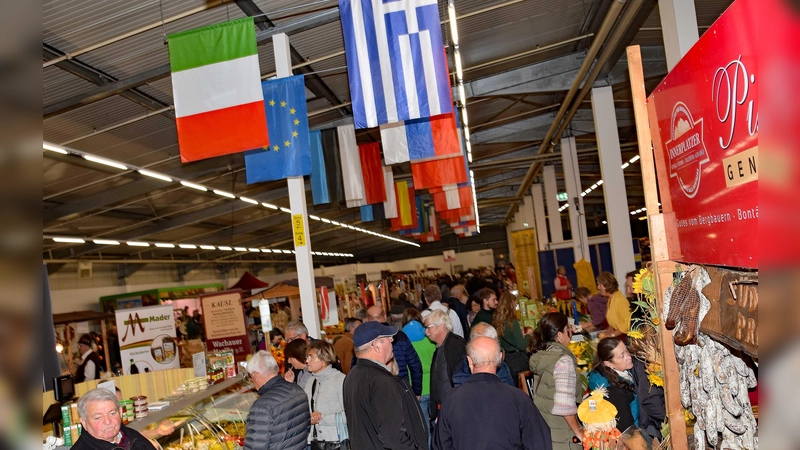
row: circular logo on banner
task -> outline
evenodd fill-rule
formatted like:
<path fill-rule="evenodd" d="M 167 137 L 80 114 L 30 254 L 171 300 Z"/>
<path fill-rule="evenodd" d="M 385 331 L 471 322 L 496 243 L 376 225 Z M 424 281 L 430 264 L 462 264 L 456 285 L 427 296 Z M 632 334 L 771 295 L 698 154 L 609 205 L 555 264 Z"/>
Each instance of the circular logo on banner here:
<path fill-rule="evenodd" d="M 670 123 L 670 133 L 671 139 L 665 143 L 668 156 L 670 178 L 676 178 L 683 193 L 689 198 L 694 198 L 699 189 L 701 178 L 701 170 L 702 164 L 707 163 L 710 159 L 703 140 L 703 119 L 694 120 L 687 106 L 682 102 L 678 102 L 674 107 Z"/>

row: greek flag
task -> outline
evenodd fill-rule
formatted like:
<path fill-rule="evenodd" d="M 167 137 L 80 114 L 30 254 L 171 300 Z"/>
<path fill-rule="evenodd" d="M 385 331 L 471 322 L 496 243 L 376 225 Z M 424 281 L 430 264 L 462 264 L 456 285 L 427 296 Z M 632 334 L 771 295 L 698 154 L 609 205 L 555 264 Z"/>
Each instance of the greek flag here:
<path fill-rule="evenodd" d="M 356 128 L 369 128 L 388 123 L 428 117 L 451 112 L 452 108 L 449 78 L 442 37 L 437 0 L 339 0 L 340 14 L 343 30 L 349 81 Z"/>

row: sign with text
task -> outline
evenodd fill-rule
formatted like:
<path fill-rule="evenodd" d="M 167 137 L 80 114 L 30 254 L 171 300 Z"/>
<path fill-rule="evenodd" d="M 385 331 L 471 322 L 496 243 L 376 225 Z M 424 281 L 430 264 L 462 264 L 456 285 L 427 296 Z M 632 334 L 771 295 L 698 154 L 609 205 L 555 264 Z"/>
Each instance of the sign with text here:
<path fill-rule="evenodd" d="M 180 362 L 177 352 L 176 332 L 171 305 L 163 305 L 149 307 L 120 310 L 116 312 L 116 321 L 119 337 L 120 355 L 124 374 L 129 375 L 132 369 L 134 374 L 167 369 L 180 368 Z"/>
<path fill-rule="evenodd" d="M 211 352 L 226 349 L 232 349 L 236 360 L 244 360 L 250 349 L 249 339 L 246 328 L 246 322 L 244 312 L 240 302 L 241 291 L 236 290 L 201 296 L 203 315 L 203 323 L 205 332 L 207 349 Z"/>
<path fill-rule="evenodd" d="M 305 246 L 306 244 L 303 214 L 293 214 L 292 217 L 293 230 L 295 246 L 298 247 Z"/>
<path fill-rule="evenodd" d="M 661 195 L 662 211 L 667 219 L 667 233 L 670 238 L 670 259 L 686 262 L 753 268 L 758 267 L 758 68 L 756 31 L 758 15 L 755 0 L 736 0 L 706 32 L 665 78 L 648 99 L 647 104 Z"/>

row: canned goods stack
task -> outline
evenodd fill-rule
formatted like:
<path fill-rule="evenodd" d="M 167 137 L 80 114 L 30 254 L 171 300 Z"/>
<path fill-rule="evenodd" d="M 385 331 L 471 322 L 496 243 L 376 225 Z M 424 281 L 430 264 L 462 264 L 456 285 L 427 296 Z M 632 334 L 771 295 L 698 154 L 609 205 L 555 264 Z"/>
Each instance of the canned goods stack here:
<path fill-rule="evenodd" d="M 135 419 L 139 419 L 148 416 L 148 405 L 146 396 L 137 396 L 135 397 L 131 397 L 131 401 L 133 402 Z"/>
<path fill-rule="evenodd" d="M 122 400 L 120 403 L 123 410 L 122 421 L 123 419 L 123 424 L 127 424 L 135 419 L 134 406 L 134 402 L 129 399 L 127 400 Z"/>

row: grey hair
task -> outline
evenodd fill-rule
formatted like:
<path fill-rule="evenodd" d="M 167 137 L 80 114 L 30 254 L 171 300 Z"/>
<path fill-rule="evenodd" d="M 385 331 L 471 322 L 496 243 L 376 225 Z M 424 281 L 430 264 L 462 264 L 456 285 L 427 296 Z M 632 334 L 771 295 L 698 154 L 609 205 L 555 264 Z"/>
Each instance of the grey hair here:
<path fill-rule="evenodd" d="M 120 404 L 115 392 L 112 392 L 104 388 L 97 388 L 90 391 L 81 397 L 78 402 L 78 413 L 80 418 L 87 419 L 86 414 L 86 406 L 88 402 L 100 402 L 109 401 L 115 403 L 116 407 L 119 408 Z"/>
<path fill-rule="evenodd" d="M 288 333 L 291 331 L 298 335 L 305 333 L 308 336 L 308 330 L 306 326 L 299 320 L 295 320 L 288 323 L 284 332 Z"/>
<path fill-rule="evenodd" d="M 479 348 L 472 339 L 466 348 L 467 355 L 471 360 L 474 367 L 484 367 L 489 366 L 494 367 L 498 367 L 502 361 L 502 355 L 499 343 L 496 339 L 491 339 L 492 344 L 491 348 Z"/>
<path fill-rule="evenodd" d="M 471 330 L 470 335 L 470 339 L 473 339 L 477 337 L 487 337 L 498 340 L 498 334 L 496 329 L 490 324 L 484 322 L 480 322 L 474 326 Z"/>
<path fill-rule="evenodd" d="M 462 285 L 458 284 L 450 288 L 450 295 L 454 297 L 461 297 L 465 292 L 466 294 L 466 289 Z"/>
<path fill-rule="evenodd" d="M 357 309 L 354 314 L 357 319 L 363 322 L 366 321 L 367 313 L 366 308 L 361 308 Z"/>
<path fill-rule="evenodd" d="M 280 370 L 277 362 L 271 353 L 265 350 L 259 350 L 247 363 L 247 372 L 250 374 L 257 372 L 263 375 L 270 373 L 278 374 Z"/>
<path fill-rule="evenodd" d="M 344 328 L 345 332 L 350 332 L 355 326 L 357 321 L 358 322 L 362 322 L 360 319 L 351 317 L 347 317 L 349 318 L 346 318 L 344 324 Z"/>
<path fill-rule="evenodd" d="M 354 352 L 356 356 L 360 355 L 366 352 L 370 349 L 372 342 L 372 341 L 369 342 L 357 347 L 354 348 Z"/>
<path fill-rule="evenodd" d="M 431 325 L 444 325 L 449 331 L 453 332 L 453 327 L 451 319 L 449 315 L 445 312 L 441 310 L 435 310 L 425 317 L 424 321 L 426 326 Z"/>
<path fill-rule="evenodd" d="M 429 304 L 431 304 L 442 299 L 442 294 L 439 286 L 435 284 L 430 284 L 424 289 L 424 293 L 425 301 Z"/>

